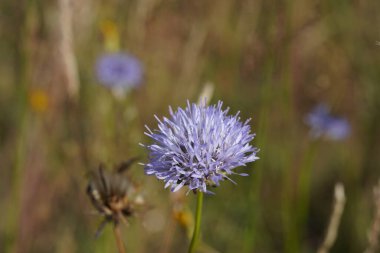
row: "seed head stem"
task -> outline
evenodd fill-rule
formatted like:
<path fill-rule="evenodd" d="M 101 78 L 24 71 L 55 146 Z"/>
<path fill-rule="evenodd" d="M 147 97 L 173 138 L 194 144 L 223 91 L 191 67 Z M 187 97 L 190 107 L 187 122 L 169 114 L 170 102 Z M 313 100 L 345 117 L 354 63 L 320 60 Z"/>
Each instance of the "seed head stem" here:
<path fill-rule="evenodd" d="M 115 224 L 113 229 L 115 238 L 116 240 L 116 242 L 118 250 L 119 253 L 126 253 L 126 251 L 123 243 L 121 237 L 121 233 L 120 229 L 119 224 Z"/>

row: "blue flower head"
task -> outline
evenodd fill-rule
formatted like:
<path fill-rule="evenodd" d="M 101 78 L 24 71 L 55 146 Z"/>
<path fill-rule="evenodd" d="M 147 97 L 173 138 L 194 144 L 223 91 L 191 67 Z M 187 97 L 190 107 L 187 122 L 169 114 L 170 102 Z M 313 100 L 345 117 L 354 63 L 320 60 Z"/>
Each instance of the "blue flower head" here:
<path fill-rule="evenodd" d="M 313 138 L 318 138 L 323 136 L 329 139 L 334 140 L 342 140 L 348 137 L 351 131 L 350 125 L 346 119 L 332 116 L 328 107 L 324 104 L 320 104 L 313 109 L 306 117 L 306 122 L 311 128 L 311 134 Z"/>
<path fill-rule="evenodd" d="M 101 55 L 97 60 L 96 67 L 96 71 L 97 77 L 100 83 L 110 88 L 118 88 L 127 89 L 138 86 L 142 82 L 143 76 L 143 69 L 141 64 L 139 60 L 135 57 L 129 54 L 125 53 L 115 52 L 117 53 L 109 53 Z"/>
<path fill-rule="evenodd" d="M 245 166 L 247 162 L 252 162 L 260 158 L 255 155 L 259 150 L 249 144 L 254 138 L 255 134 L 250 133 L 249 119 L 243 123 L 240 120 L 239 113 L 233 116 L 227 114 L 229 109 L 222 110 L 222 103 L 220 100 L 217 105 L 210 106 L 193 104 L 188 103 L 185 109 L 179 108 L 175 112 L 169 106 L 170 118 L 165 117 L 161 120 L 155 116 L 158 121 L 158 130 L 151 131 L 146 125 L 147 130 L 146 135 L 153 139 L 154 143 L 150 145 L 141 145 L 147 148 L 150 153 L 149 157 L 150 159 L 149 163 L 145 164 L 145 172 L 149 175 L 154 175 L 166 183 L 165 188 L 170 186 L 173 192 L 178 190 L 187 184 L 189 190 L 196 191 L 208 192 L 207 186 L 218 186 L 220 181 L 227 179 L 233 182 L 228 176 L 232 174 L 237 174 L 243 176 L 248 175 L 244 173 L 236 173 L 233 169 L 239 166 Z"/>

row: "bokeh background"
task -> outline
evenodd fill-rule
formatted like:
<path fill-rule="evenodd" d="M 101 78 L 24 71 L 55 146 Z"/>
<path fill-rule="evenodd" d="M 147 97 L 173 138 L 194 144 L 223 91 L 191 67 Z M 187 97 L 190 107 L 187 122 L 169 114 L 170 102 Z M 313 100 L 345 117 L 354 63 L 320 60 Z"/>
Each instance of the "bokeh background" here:
<path fill-rule="evenodd" d="M 152 115 L 168 116 L 168 106 L 185 106 L 187 99 L 196 102 L 206 84 L 214 86 L 211 103 L 222 100 L 232 113 L 241 111 L 241 118 L 251 118 L 252 130 L 258 134 L 252 144 L 260 148 L 259 160 L 247 166 L 249 177 L 234 178 L 238 185 L 225 182 L 206 197 L 203 211 L 201 252 L 315 252 L 322 243 L 332 210 L 334 185 L 339 181 L 344 184 L 347 199 L 337 238 L 331 252 L 363 252 L 368 246 L 368 234 L 376 214 L 372 191 L 380 176 L 380 2 L 367 0 L 306 1 L 242 0 L 201 1 L 161 0 L 106 1 L 76 0 L 22 0 L 18 1 L 2 0 L 0 4 L 0 229 L 0 252 L 117 252 L 111 226 L 107 226 L 99 238 L 93 238 L 101 217 L 95 214 L 85 192 L 88 171 L 96 168 L 101 161 L 110 167 L 132 157 L 138 157 L 143 164 L 148 159 L 145 149 L 138 144 L 150 142 L 143 133 L 145 124 L 155 129 L 156 121 Z M 128 173 L 139 186 L 147 205 L 146 210 L 130 219 L 130 225 L 122 230 L 128 252 L 186 252 L 196 196 L 175 196 L 154 178 L 145 176 L 142 165 L 135 164 Z M 98 80 L 96 64 L 101 55 L 109 52 L 126 52 L 138 58 L 143 69 L 142 81 L 136 86 L 116 91 Z M 319 104 L 329 105 L 332 114 L 347 119 L 351 134 L 338 140 L 312 136 L 304 118 Z"/>

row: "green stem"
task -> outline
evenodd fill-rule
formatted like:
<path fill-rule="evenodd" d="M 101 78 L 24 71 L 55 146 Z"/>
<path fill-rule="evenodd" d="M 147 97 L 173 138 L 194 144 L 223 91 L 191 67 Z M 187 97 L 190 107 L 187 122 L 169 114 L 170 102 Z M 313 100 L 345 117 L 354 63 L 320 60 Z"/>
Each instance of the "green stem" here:
<path fill-rule="evenodd" d="M 197 197 L 197 204 L 195 221 L 195 225 L 193 233 L 193 235 L 189 248 L 188 253 L 193 253 L 197 245 L 200 232 L 202 206 L 203 204 L 203 192 L 199 191 Z"/>

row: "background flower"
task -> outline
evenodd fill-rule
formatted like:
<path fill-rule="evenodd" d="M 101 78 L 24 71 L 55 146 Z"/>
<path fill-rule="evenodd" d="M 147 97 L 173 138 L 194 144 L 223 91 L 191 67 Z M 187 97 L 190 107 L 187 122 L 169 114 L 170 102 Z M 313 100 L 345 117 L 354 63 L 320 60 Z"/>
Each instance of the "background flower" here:
<path fill-rule="evenodd" d="M 111 88 L 129 88 L 138 86 L 142 81 L 143 75 L 143 71 L 141 63 L 137 58 L 131 55 L 126 53 L 119 53 L 109 53 L 101 55 L 98 59 L 96 65 L 96 71 L 97 77 L 100 83 Z"/>
<path fill-rule="evenodd" d="M 350 133 L 351 129 L 349 124 L 347 120 L 343 118 L 337 117 L 332 116 L 328 106 L 324 104 L 320 104 L 313 109 L 306 117 L 306 122 L 311 128 L 311 135 L 315 138 L 319 137 L 324 136 L 329 139 L 334 140 L 341 140 L 347 138 Z"/>
<path fill-rule="evenodd" d="M 217 186 L 221 180 L 227 179 L 232 180 L 227 176 L 231 174 L 248 175 L 246 174 L 240 174 L 233 171 L 234 167 L 243 166 L 249 162 L 253 162 L 259 158 L 255 155 L 259 150 L 248 143 L 255 137 L 250 132 L 249 119 L 243 123 L 240 120 L 239 113 L 233 116 L 226 115 L 230 109 L 222 110 L 222 102 L 218 102 L 218 105 L 210 106 L 191 104 L 188 101 L 187 106 L 184 110 L 180 108 L 175 112 L 170 108 L 171 119 L 164 117 L 162 121 L 155 117 L 159 122 L 158 126 L 159 130 L 151 131 L 147 126 L 148 132 L 145 134 L 153 139 L 155 143 L 146 146 L 150 152 L 150 162 L 146 165 L 145 170 L 148 175 L 154 175 L 159 179 L 166 181 L 165 187 L 171 186 L 171 191 L 176 191 L 187 184 L 190 190 L 197 190 L 208 193 L 207 186 Z"/>

